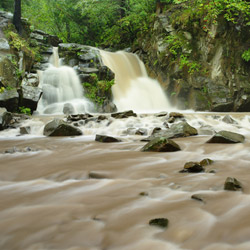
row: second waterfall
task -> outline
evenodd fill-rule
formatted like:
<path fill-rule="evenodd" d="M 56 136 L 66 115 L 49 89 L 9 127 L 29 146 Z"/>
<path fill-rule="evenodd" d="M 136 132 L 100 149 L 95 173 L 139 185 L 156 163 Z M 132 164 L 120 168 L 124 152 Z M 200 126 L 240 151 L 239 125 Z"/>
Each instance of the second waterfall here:
<path fill-rule="evenodd" d="M 120 112 L 121 111 L 131 109 L 137 112 L 153 112 L 167 110 L 172 109 L 163 90 L 160 85 L 157 81 L 148 77 L 145 67 L 142 61 L 134 54 L 129 53 L 121 51 L 115 53 L 103 51 L 101 51 L 101 54 L 104 65 L 110 68 L 115 74 L 115 83 L 112 88 L 112 92 L 114 97 L 114 102 Z"/>

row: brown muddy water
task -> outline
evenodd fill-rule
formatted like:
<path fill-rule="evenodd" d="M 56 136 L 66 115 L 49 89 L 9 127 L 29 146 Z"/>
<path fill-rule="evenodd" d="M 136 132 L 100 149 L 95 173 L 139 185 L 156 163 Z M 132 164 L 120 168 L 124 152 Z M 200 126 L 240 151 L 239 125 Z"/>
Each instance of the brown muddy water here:
<path fill-rule="evenodd" d="M 250 250 L 250 127 L 249 114 L 230 114 L 239 124 L 227 124 L 221 121 L 223 115 L 190 113 L 185 115 L 188 122 L 200 131 L 198 136 L 174 139 L 181 147 L 181 151 L 168 153 L 139 152 L 146 142 L 140 142 L 141 136 L 123 135 L 125 128 L 131 127 L 131 123 L 146 127 L 149 132 L 164 119 L 146 116 L 118 121 L 114 120 L 111 124 L 91 125 L 82 128 L 84 136 L 68 138 L 49 138 L 41 135 L 44 119 L 34 117 L 32 126 L 36 128 L 33 135 L 17 136 L 18 132 L 14 130 L 0 132 L 0 249 L 7 250 L 22 249 L 37 250 L 48 249 L 59 250 L 63 249 L 74 250 L 175 250 L 180 249 L 203 250 Z M 246 142 L 237 144 L 205 144 L 210 137 L 204 129 L 204 124 L 217 131 L 222 129 L 240 133 L 246 137 Z M 211 158 L 215 162 L 206 168 L 205 173 L 178 173 L 187 161 L 199 161 L 205 158 Z M 124 140 L 120 143 L 101 143 L 93 141 L 96 133 L 112 134 Z M 224 191 L 224 183 L 227 177 L 237 178 L 243 185 L 243 191 Z M 167 218 L 169 222 L 168 227 L 164 229 L 149 225 L 149 221 L 155 218 Z M 195 200 L 190 197 L 195 194 L 199 194 L 203 201 Z M 5 153 L 5 150 L 16 148 L 15 153 Z"/>

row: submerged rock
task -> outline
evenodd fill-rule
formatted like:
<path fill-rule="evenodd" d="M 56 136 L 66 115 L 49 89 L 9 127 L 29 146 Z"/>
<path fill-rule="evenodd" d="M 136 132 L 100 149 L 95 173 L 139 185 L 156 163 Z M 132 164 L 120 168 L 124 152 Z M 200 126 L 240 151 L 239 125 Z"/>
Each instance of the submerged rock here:
<path fill-rule="evenodd" d="M 135 113 L 131 110 L 128 111 L 120 112 L 119 112 L 111 114 L 111 117 L 118 119 L 128 118 L 129 117 L 134 116 L 132 117 L 137 117 L 137 114 Z"/>
<path fill-rule="evenodd" d="M 221 131 L 217 133 L 211 138 L 211 139 L 206 142 L 209 143 L 243 143 L 245 139 L 245 137 L 243 135 L 236 133 L 228 131 Z"/>
<path fill-rule="evenodd" d="M 172 140 L 168 139 L 164 137 L 157 137 L 146 144 L 141 150 L 143 152 L 151 151 L 154 152 L 172 152 L 179 151 L 181 150 L 179 145 L 177 144 Z"/>
<path fill-rule="evenodd" d="M 179 172 L 183 173 L 187 172 L 190 173 L 195 173 L 204 172 L 205 170 L 203 166 L 198 162 L 187 162 L 186 164 L 185 162 L 184 169 Z"/>
<path fill-rule="evenodd" d="M 224 184 L 224 190 L 235 191 L 243 190 L 242 189 L 242 185 L 236 178 L 228 177 L 227 178 Z"/>
<path fill-rule="evenodd" d="M 94 172 L 90 172 L 89 174 L 89 178 L 96 179 L 107 179 L 110 178 L 106 175 L 102 173 Z"/>
<path fill-rule="evenodd" d="M 149 221 L 149 225 L 153 226 L 157 226 L 162 228 L 166 228 L 168 226 L 169 222 L 170 221 L 166 218 L 157 218 L 153 219 Z"/>
<path fill-rule="evenodd" d="M 204 198 L 202 194 L 193 194 L 191 197 L 191 199 L 198 200 L 196 201 L 204 202 Z"/>
<path fill-rule="evenodd" d="M 100 135 L 96 134 L 95 141 L 106 143 L 119 142 L 121 142 L 121 140 L 113 137 L 104 135 Z"/>
<path fill-rule="evenodd" d="M 46 136 L 76 136 L 81 135 L 83 134 L 81 130 L 75 127 L 68 124 L 62 120 L 60 119 L 54 119 L 54 120 L 46 124 L 44 128 L 43 134 Z"/>

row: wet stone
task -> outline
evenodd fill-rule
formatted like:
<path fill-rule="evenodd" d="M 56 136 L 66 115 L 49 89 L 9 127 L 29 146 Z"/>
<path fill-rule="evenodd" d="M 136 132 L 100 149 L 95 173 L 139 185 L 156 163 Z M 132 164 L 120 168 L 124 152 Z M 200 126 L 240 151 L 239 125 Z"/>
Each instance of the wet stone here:
<path fill-rule="evenodd" d="M 24 127 L 20 127 L 20 134 L 22 135 L 26 134 L 30 134 L 31 128 L 30 126 L 26 126 Z"/>
<path fill-rule="evenodd" d="M 229 115 L 225 115 L 222 120 L 224 122 L 230 124 L 238 124 L 237 121 L 236 121 Z"/>
<path fill-rule="evenodd" d="M 206 142 L 209 143 L 243 143 L 245 139 L 245 137 L 243 135 L 236 133 L 228 131 L 221 131 L 217 133 L 211 138 L 211 139 Z"/>
<path fill-rule="evenodd" d="M 201 163 L 195 162 L 187 162 L 186 164 L 185 162 L 184 169 L 179 172 L 183 173 L 187 173 L 185 172 L 192 173 L 197 173 L 204 172 L 205 169 L 204 169 L 202 165 L 199 164 Z"/>
<path fill-rule="evenodd" d="M 211 165 L 214 161 L 208 158 L 204 158 L 206 159 L 201 160 L 199 164 L 204 167 L 205 166 Z"/>
<path fill-rule="evenodd" d="M 143 135 L 141 136 L 147 135 L 147 130 L 143 128 L 140 128 L 136 130 L 135 135 Z"/>
<path fill-rule="evenodd" d="M 149 223 L 150 226 L 156 226 L 162 228 L 166 228 L 168 226 L 169 222 L 170 221 L 166 218 L 156 218 L 149 221 Z"/>
<path fill-rule="evenodd" d="M 231 177 L 227 177 L 227 178 L 224 184 L 224 190 L 234 191 L 238 191 L 242 190 L 242 184 L 235 178 Z"/>
<path fill-rule="evenodd" d="M 178 118 L 184 118 L 184 115 L 180 113 L 176 112 L 171 112 L 169 115 L 169 117 Z"/>
<path fill-rule="evenodd" d="M 190 197 L 193 199 L 201 202 L 204 202 L 204 198 L 203 195 L 199 194 L 194 194 Z"/>
<path fill-rule="evenodd" d="M 154 115 L 157 117 L 163 117 L 168 115 L 168 113 L 166 112 L 161 112 Z"/>
<path fill-rule="evenodd" d="M 112 112 L 111 117 L 118 119 L 128 118 L 129 117 L 137 117 L 137 114 L 135 113 L 131 110 L 128 111 L 113 113 Z"/>
<path fill-rule="evenodd" d="M 166 121 L 169 123 L 174 123 L 175 121 L 175 117 L 171 117 Z"/>
<path fill-rule="evenodd" d="M 95 141 L 106 143 L 119 142 L 121 142 L 121 140 L 113 137 L 104 135 L 100 135 L 96 134 Z"/>
<path fill-rule="evenodd" d="M 179 145 L 172 140 L 168 139 L 164 137 L 157 137 L 146 144 L 141 150 L 143 152 L 149 152 L 147 151 L 156 152 L 172 152 L 179 151 L 181 150 Z"/>
<path fill-rule="evenodd" d="M 110 178 L 106 175 L 102 173 L 94 172 L 90 172 L 89 174 L 89 178 L 96 179 L 107 179 Z"/>

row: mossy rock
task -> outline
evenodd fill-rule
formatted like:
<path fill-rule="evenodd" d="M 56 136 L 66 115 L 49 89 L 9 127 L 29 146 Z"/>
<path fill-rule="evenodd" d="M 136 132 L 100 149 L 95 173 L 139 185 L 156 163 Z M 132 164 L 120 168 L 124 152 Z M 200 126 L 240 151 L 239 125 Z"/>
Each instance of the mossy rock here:
<path fill-rule="evenodd" d="M 243 143 L 245 139 L 245 137 L 243 135 L 236 133 L 228 131 L 221 131 L 217 133 L 211 138 L 211 139 L 206 142 L 209 143 Z"/>

